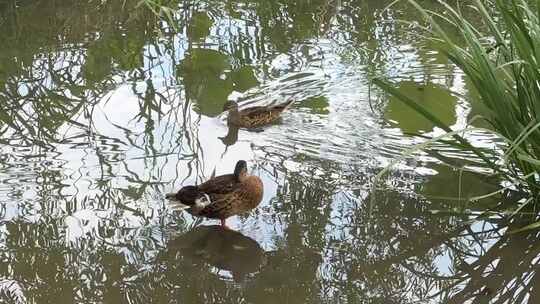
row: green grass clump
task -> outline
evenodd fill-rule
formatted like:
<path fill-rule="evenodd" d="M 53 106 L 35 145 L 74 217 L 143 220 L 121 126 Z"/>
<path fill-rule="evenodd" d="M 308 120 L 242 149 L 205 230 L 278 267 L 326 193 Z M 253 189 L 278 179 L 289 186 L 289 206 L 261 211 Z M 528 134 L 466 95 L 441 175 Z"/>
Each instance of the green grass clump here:
<path fill-rule="evenodd" d="M 540 59 L 540 1 L 512 0 L 494 0 L 489 2 L 476 0 L 467 9 L 475 9 L 485 26 L 482 32 L 465 19 L 460 11 L 443 2 L 444 13 L 438 13 L 424 9 L 415 0 L 409 0 L 427 20 L 427 26 L 422 27 L 429 39 L 433 41 L 436 48 L 463 71 L 479 94 L 480 100 L 487 110 L 482 117 L 489 123 L 491 131 L 496 133 L 507 142 L 502 160 L 498 151 L 478 150 L 464 138 L 453 132 L 454 145 L 460 149 L 473 152 L 496 172 L 500 173 L 518 189 L 529 194 L 528 202 L 540 202 Z M 449 133 L 453 131 L 434 115 L 413 100 L 402 94 L 390 83 L 381 79 L 374 79 L 375 83 L 384 90 L 411 107 L 437 126 Z M 459 33 L 458 38 L 450 38 L 455 37 L 455 32 Z"/>

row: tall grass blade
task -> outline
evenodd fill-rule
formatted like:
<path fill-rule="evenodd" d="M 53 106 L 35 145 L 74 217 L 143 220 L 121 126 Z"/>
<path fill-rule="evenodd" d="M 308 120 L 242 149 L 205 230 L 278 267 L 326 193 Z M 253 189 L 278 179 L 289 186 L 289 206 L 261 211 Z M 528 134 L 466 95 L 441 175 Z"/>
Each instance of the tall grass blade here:
<path fill-rule="evenodd" d="M 540 199 L 540 44 L 540 1 L 512 0 L 496 0 L 487 3 L 493 6 L 488 9 L 485 1 L 475 0 L 472 5 L 479 13 L 479 17 L 486 27 L 482 31 L 476 27 L 463 16 L 460 10 L 447 2 L 439 1 L 445 12 L 434 12 L 424 9 L 416 0 L 408 0 L 424 18 L 427 24 L 418 26 L 439 52 L 461 69 L 479 95 L 479 101 L 485 106 L 484 119 L 491 124 L 492 131 L 507 142 L 502 161 L 497 161 L 500 152 L 476 148 L 462 136 L 456 134 L 435 115 L 418 103 L 403 94 L 390 83 L 382 79 L 372 80 L 376 85 L 402 102 L 452 136 L 455 141 L 449 143 L 455 148 L 475 153 L 485 164 L 503 176 L 517 188 L 530 193 L 528 203 L 538 203 Z M 459 39 L 453 39 L 450 33 L 459 32 Z M 444 28 L 439 22 L 444 22 Z"/>

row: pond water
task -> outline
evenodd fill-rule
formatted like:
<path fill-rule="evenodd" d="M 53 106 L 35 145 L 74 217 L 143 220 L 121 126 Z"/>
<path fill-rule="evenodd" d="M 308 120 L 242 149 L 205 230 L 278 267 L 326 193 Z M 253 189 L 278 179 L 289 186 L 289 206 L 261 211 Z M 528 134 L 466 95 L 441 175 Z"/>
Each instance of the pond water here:
<path fill-rule="evenodd" d="M 403 151 L 425 139 L 411 135 L 437 136 L 443 132 L 370 84 L 369 78 L 379 75 L 393 80 L 402 92 L 426 105 L 456 129 L 466 127 L 469 118 L 482 111 L 461 72 L 438 53 L 409 25 L 397 21 L 419 19 L 417 11 L 404 2 L 385 9 L 392 1 L 322 0 L 296 1 L 167 1 L 175 13 L 158 17 L 146 5 L 128 1 L 9 1 L 0 2 L 0 175 L 0 298 L 8 303 L 539 303 L 540 281 L 537 274 L 540 245 L 536 233 L 507 234 L 515 223 L 502 214 L 485 211 L 515 198 L 499 195 L 472 202 L 468 199 L 497 191 L 501 182 L 486 176 L 473 158 L 438 143 L 431 151 L 414 153 L 414 157 L 402 157 Z M 262 177 L 265 198 L 255 211 L 228 219 L 232 232 L 220 229 L 217 221 L 196 219 L 167 202 L 163 195 L 185 184 L 199 183 L 214 175 L 230 173 L 238 159 L 247 160 L 250 172 Z M 222 111 L 226 100 L 237 100 L 242 107 L 294 102 L 277 123 L 252 131 L 227 127 Z M 478 131 L 469 135 L 476 146 L 497 147 L 497 139 Z M 400 159 L 374 187 L 377 174 Z M 464 11 L 474 21 L 475 11 Z M 431 1 L 421 2 L 437 10 Z"/>

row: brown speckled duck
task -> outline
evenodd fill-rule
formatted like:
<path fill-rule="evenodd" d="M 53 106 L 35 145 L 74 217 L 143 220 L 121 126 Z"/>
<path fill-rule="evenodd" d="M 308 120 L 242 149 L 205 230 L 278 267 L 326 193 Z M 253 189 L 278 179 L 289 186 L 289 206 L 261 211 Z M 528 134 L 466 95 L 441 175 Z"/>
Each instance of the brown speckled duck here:
<path fill-rule="evenodd" d="M 185 186 L 175 193 L 166 194 L 167 199 L 175 200 L 186 206 L 189 213 L 195 216 L 221 220 L 221 225 L 226 228 L 226 219 L 231 216 L 246 212 L 257 207 L 261 201 L 263 196 L 263 184 L 259 177 L 255 176 L 249 175 L 247 171 L 247 163 L 241 159 L 237 163 L 233 174 L 222 175 L 213 178 L 199 185 L 195 185 Z"/>
<path fill-rule="evenodd" d="M 224 105 L 224 110 L 229 112 L 228 117 L 228 121 L 229 125 L 233 125 L 242 128 L 253 128 L 272 123 L 278 119 L 283 111 L 291 105 L 293 101 L 292 100 L 285 103 L 276 105 L 266 106 L 258 106 L 239 110 L 237 102 L 229 101 Z"/>

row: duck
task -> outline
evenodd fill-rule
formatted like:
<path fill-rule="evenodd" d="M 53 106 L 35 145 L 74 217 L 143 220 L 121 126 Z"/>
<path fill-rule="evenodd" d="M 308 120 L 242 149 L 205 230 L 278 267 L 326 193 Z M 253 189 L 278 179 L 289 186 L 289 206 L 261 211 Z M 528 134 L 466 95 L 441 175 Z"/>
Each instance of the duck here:
<path fill-rule="evenodd" d="M 240 110 L 237 102 L 230 100 L 224 104 L 224 111 L 228 111 L 228 119 L 227 117 L 228 124 L 234 126 L 242 128 L 255 128 L 272 123 L 279 119 L 282 112 L 290 106 L 294 102 L 291 100 L 281 104 L 266 106 L 258 106 Z"/>
<path fill-rule="evenodd" d="M 236 164 L 233 173 L 214 177 L 199 185 L 188 185 L 183 187 L 178 191 L 174 193 L 170 193 L 166 195 L 167 199 L 178 202 L 186 206 L 186 210 L 191 214 L 197 217 L 203 217 L 213 219 L 220 219 L 222 228 L 229 229 L 225 221 L 229 217 L 247 212 L 257 207 L 260 203 L 263 197 L 263 184 L 261 180 L 258 176 L 248 174 L 247 166 L 247 162 L 243 160 L 239 160 Z"/>

